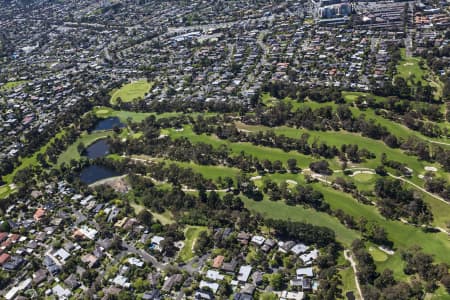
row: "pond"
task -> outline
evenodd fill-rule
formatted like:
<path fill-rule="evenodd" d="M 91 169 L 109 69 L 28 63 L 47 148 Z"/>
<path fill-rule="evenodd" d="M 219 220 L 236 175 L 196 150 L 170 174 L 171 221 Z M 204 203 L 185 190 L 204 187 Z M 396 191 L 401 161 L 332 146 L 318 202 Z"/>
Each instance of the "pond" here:
<path fill-rule="evenodd" d="M 80 174 L 80 179 L 83 183 L 87 184 L 91 184 L 97 181 L 112 177 L 115 177 L 121 175 L 120 173 L 112 169 L 102 166 L 95 165 L 91 165 L 91 166 L 84 168 Z"/>
<path fill-rule="evenodd" d="M 118 117 L 110 117 L 99 121 L 96 126 L 95 125 L 94 131 L 103 130 L 110 130 L 116 127 L 122 128 L 126 125 L 122 123 Z"/>
<path fill-rule="evenodd" d="M 109 146 L 106 140 L 107 139 L 100 139 L 95 142 L 86 148 L 85 155 L 86 156 L 91 159 L 95 159 L 101 157 L 103 157 L 109 154 Z"/>

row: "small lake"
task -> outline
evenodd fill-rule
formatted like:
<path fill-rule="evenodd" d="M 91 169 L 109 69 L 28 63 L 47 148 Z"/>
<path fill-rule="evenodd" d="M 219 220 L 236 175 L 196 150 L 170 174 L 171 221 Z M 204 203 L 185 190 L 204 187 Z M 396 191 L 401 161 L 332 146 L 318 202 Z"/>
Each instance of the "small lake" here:
<path fill-rule="evenodd" d="M 86 148 L 85 155 L 86 156 L 91 159 L 95 159 L 101 157 L 103 157 L 109 154 L 109 146 L 106 140 L 107 139 L 100 139 L 92 144 Z"/>
<path fill-rule="evenodd" d="M 83 183 L 87 184 L 91 184 L 97 181 L 105 179 L 111 177 L 119 176 L 122 175 L 118 172 L 114 170 L 110 169 L 106 167 L 95 165 L 91 165 L 91 166 L 84 168 L 80 174 L 80 179 Z"/>
<path fill-rule="evenodd" d="M 126 125 L 122 123 L 118 117 L 110 117 L 99 121 L 96 126 L 95 125 L 94 131 L 101 130 L 110 130 L 116 127 L 122 128 Z"/>

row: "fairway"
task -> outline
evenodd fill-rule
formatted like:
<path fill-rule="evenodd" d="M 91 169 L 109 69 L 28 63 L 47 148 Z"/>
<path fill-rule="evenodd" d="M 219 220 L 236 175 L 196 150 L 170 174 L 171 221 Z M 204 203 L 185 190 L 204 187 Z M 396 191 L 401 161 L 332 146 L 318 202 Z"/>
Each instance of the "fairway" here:
<path fill-rule="evenodd" d="M 93 132 L 90 134 L 84 133 L 78 138 L 76 142 L 72 144 L 63 152 L 62 152 L 58 158 L 57 164 L 61 164 L 64 163 L 68 164 L 73 159 L 77 160 L 81 157 L 79 152 L 77 148 L 80 143 L 84 144 L 86 148 L 90 145 L 96 141 L 107 137 L 110 133 L 111 132 L 100 131 L 98 132 Z"/>
<path fill-rule="evenodd" d="M 301 207 L 303 206 L 289 206 L 281 201 L 269 201 L 266 196 L 263 201 L 255 201 L 243 196 L 240 196 L 244 203 L 246 208 L 247 208 L 251 211 L 259 213 L 265 218 L 271 218 L 276 219 L 296 221 L 308 223 L 318 226 L 324 226 L 332 229 L 335 231 L 337 240 L 347 247 L 356 239 L 361 237 L 357 232 L 347 228 L 343 225 L 335 218 L 325 213 L 319 212 L 312 209 Z"/>
<path fill-rule="evenodd" d="M 426 85 L 427 81 L 422 78 L 427 75 L 427 71 L 423 69 L 419 66 L 419 62 L 423 59 L 416 57 L 406 57 L 406 51 L 403 47 L 400 52 L 402 58 L 399 62 L 397 66 L 398 77 L 399 76 L 403 78 L 409 83 L 414 86 L 420 81 L 422 85 Z"/>
<path fill-rule="evenodd" d="M 138 98 L 144 98 L 151 88 L 154 83 L 150 83 L 146 80 L 140 80 L 130 83 L 126 84 L 119 89 L 113 92 L 111 99 L 111 104 L 116 104 L 118 98 L 121 98 L 122 102 L 130 102 Z"/>
<path fill-rule="evenodd" d="M 173 217 L 172 213 L 166 210 L 165 212 L 161 214 L 153 212 L 147 209 L 153 216 L 153 217 L 163 225 L 166 225 L 174 223 Z M 142 210 L 146 209 L 145 206 L 144 206 L 133 201 L 132 202 L 131 200 L 130 205 L 134 210 L 135 214 L 139 214 Z"/>
<path fill-rule="evenodd" d="M 195 244 L 195 243 L 201 232 L 207 231 L 207 228 L 203 226 L 187 226 L 186 230 L 185 231 L 185 237 L 184 246 L 181 250 L 179 254 L 180 259 L 185 262 L 186 262 L 193 258 L 195 255 L 193 251 Z"/>

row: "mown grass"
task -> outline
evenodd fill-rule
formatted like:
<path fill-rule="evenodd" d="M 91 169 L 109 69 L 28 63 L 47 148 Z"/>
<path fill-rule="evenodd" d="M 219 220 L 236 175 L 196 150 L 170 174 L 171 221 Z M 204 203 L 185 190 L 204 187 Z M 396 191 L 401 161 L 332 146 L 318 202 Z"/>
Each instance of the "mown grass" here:
<path fill-rule="evenodd" d="M 0 199 L 6 198 L 7 196 L 11 194 L 12 190 L 11 189 L 8 185 L 2 185 L 4 186 L 0 186 Z"/>
<path fill-rule="evenodd" d="M 141 80 L 133 82 L 124 85 L 119 89 L 113 92 L 110 101 L 113 105 L 117 103 L 117 99 L 120 98 L 124 102 L 130 102 L 138 98 L 144 98 L 151 88 L 153 83 L 149 82 L 146 80 Z"/>
<path fill-rule="evenodd" d="M 401 249 L 405 249 L 414 245 L 418 245 L 422 247 L 425 252 L 434 255 L 436 261 L 450 263 L 450 256 L 446 255 L 450 252 L 450 245 L 447 234 L 441 233 L 425 233 L 422 228 L 416 227 L 399 222 L 401 221 L 388 220 L 381 216 L 375 207 L 362 204 L 358 202 L 349 195 L 329 188 L 320 183 L 313 184 L 315 189 L 321 191 L 324 195 L 326 201 L 330 204 L 333 209 L 340 209 L 356 218 L 363 216 L 369 221 L 373 221 L 383 226 L 388 234 L 388 238 L 394 242 L 394 247 Z"/>
<path fill-rule="evenodd" d="M 168 131 L 169 135 L 173 138 L 185 137 L 194 143 L 199 143 L 201 142 L 210 144 L 215 147 L 219 147 L 221 145 L 227 145 L 234 154 L 239 154 L 242 152 L 248 155 L 251 155 L 261 160 L 267 159 L 270 160 L 279 160 L 286 166 L 288 159 L 292 158 L 296 159 L 299 167 L 303 168 L 307 168 L 312 161 L 318 160 L 306 155 L 301 154 L 295 151 L 286 152 L 280 149 L 260 146 L 253 145 L 245 142 L 241 143 L 234 143 L 227 140 L 221 140 L 215 136 L 203 134 L 199 135 L 196 134 L 192 131 L 191 126 L 185 126 L 183 131 L 177 131 L 172 129 Z M 339 168 L 339 163 L 335 160 L 329 160 L 330 164 L 333 168 Z"/>
<path fill-rule="evenodd" d="M 424 78 L 427 74 L 426 70 L 422 69 L 419 64 L 420 61 L 422 61 L 422 58 L 416 57 L 406 57 L 406 50 L 407 49 L 404 48 L 400 49 L 401 59 L 397 66 L 397 75 L 405 79 L 409 83 L 414 86 L 418 84 L 419 81 L 423 85 L 428 84 Z"/>
<path fill-rule="evenodd" d="M 355 279 L 355 275 L 352 268 L 350 267 L 346 267 L 345 269 L 339 270 L 339 274 L 341 277 L 342 286 L 341 284 L 342 291 L 342 295 L 344 295 L 344 297 L 347 292 L 353 292 L 356 298 L 357 296 L 358 298 L 358 293 L 356 287 Z"/>
<path fill-rule="evenodd" d="M 147 210 L 152 214 L 155 219 L 159 221 L 162 225 L 166 225 L 171 224 L 175 222 L 173 218 L 173 216 L 171 212 L 167 210 L 163 213 L 156 213 L 149 210 L 144 206 L 133 201 L 131 201 L 129 205 L 133 208 L 136 215 L 140 213 L 141 211 L 146 209 Z"/>
<path fill-rule="evenodd" d="M 255 201 L 241 196 L 242 199 L 246 207 L 251 211 L 259 213 L 265 218 L 269 218 L 304 222 L 319 226 L 325 226 L 335 231 L 337 240 L 347 247 L 351 244 L 353 240 L 360 238 L 359 234 L 355 231 L 348 229 L 335 218 L 325 213 L 319 212 L 312 209 L 306 208 L 299 206 L 289 206 L 281 201 L 269 201 L 266 196 L 262 201 Z"/>
<path fill-rule="evenodd" d="M 72 144 L 63 152 L 60 155 L 57 162 L 59 166 L 63 163 L 69 164 L 72 159 L 77 160 L 81 157 L 79 152 L 77 148 L 80 143 L 83 143 L 87 147 L 96 141 L 108 137 L 112 132 L 110 131 L 95 131 L 91 133 L 84 132 L 77 140 L 77 141 Z"/>
<path fill-rule="evenodd" d="M 419 174 L 424 171 L 424 167 L 432 164 L 420 161 L 415 157 L 406 155 L 402 150 L 390 148 L 381 141 L 371 139 L 357 134 L 344 131 L 313 131 L 305 129 L 298 129 L 284 126 L 276 127 L 272 127 L 247 125 L 240 123 L 236 123 L 239 128 L 255 132 L 272 130 L 278 135 L 282 134 L 288 137 L 295 138 L 299 138 L 304 133 L 310 134 L 309 142 L 312 143 L 314 141 L 323 142 L 331 146 L 335 145 L 338 149 L 345 144 L 357 144 L 361 149 L 364 148 L 372 152 L 376 155 L 376 159 L 372 159 L 361 163 L 360 166 L 371 168 L 375 168 L 376 166 L 380 165 L 382 153 L 386 153 L 388 159 L 406 163 L 412 170 L 413 168 L 415 174 Z"/>
<path fill-rule="evenodd" d="M 191 168 L 195 173 L 199 173 L 203 175 L 207 179 L 217 180 L 221 178 L 229 177 L 234 179 L 240 172 L 240 170 L 236 168 L 232 168 L 221 166 L 202 165 L 196 164 L 192 162 L 183 162 L 168 160 L 163 160 L 167 164 L 171 164 L 173 163 L 181 167 L 186 168 Z"/>
<path fill-rule="evenodd" d="M 185 113 L 179 112 L 169 112 L 160 114 L 151 112 L 150 113 L 140 112 L 136 112 L 119 110 L 115 110 L 111 108 L 107 107 L 100 107 L 102 106 L 94 108 L 94 112 L 98 118 L 118 117 L 122 121 L 120 122 L 126 123 L 129 118 L 134 122 L 140 122 L 152 115 L 156 117 L 156 119 L 175 117 Z M 189 113 L 185 115 L 188 115 L 194 117 L 201 115 L 206 117 L 216 115 L 216 113 Z"/>
<path fill-rule="evenodd" d="M 184 246 L 179 253 L 179 256 L 182 261 L 187 262 L 195 256 L 195 254 L 193 251 L 194 246 L 196 241 L 201 233 L 207 231 L 207 228 L 203 226 L 187 226 L 185 230 L 185 237 Z"/>
<path fill-rule="evenodd" d="M 13 172 L 7 175 L 3 176 L 3 180 L 7 183 L 12 183 L 14 177 L 17 173 L 19 171 L 31 166 L 36 166 L 40 164 L 37 160 L 37 156 L 39 153 L 44 154 L 49 146 L 55 139 L 56 138 L 60 138 L 65 134 L 65 130 L 63 130 L 57 134 L 46 144 L 40 148 L 40 149 L 30 156 L 23 158 L 20 159 L 19 165 L 15 168 Z"/>
<path fill-rule="evenodd" d="M 17 81 L 12 81 L 8 82 L 1 86 L 0 87 L 0 91 L 8 91 L 15 88 L 20 85 L 24 84 L 28 82 L 28 80 L 21 80 Z"/>

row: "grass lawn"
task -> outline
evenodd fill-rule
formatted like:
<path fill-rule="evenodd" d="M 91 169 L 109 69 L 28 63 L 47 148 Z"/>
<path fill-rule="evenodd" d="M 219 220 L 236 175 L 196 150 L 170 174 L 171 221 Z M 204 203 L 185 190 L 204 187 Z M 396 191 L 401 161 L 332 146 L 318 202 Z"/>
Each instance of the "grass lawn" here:
<path fill-rule="evenodd" d="M 376 245 L 369 245 L 368 250 L 368 251 L 371 255 L 373 258 L 375 262 L 383 262 L 387 260 L 389 255 L 379 249 L 378 248 Z"/>
<path fill-rule="evenodd" d="M 141 97 L 139 98 L 144 98 L 151 88 L 153 83 L 149 82 L 146 80 L 140 80 L 134 82 L 123 85 L 121 88 L 113 92 L 111 96 L 111 100 L 110 100 L 112 104 L 116 104 L 118 97 L 124 102 L 130 102 L 135 99 Z"/>
<path fill-rule="evenodd" d="M 343 225 L 335 218 L 325 213 L 319 212 L 312 209 L 306 208 L 299 206 L 289 206 L 281 201 L 269 201 L 266 196 L 263 200 L 258 202 L 247 198 L 240 195 L 246 207 L 251 211 L 260 213 L 265 218 L 281 219 L 285 220 L 298 221 L 312 224 L 318 226 L 324 226 L 334 230 L 338 241 L 348 247 L 355 239 L 360 238 L 359 233 L 356 232 L 347 228 Z"/>
<path fill-rule="evenodd" d="M 235 143 L 225 140 L 221 140 L 215 136 L 203 134 L 202 135 L 198 135 L 193 132 L 190 126 L 185 126 L 183 131 L 177 131 L 170 129 L 168 133 L 172 138 L 187 137 L 191 142 L 198 143 L 202 142 L 205 143 L 210 144 L 215 147 L 219 147 L 221 145 L 227 145 L 231 149 L 234 154 L 238 154 L 242 152 L 256 157 L 261 160 L 267 159 L 270 160 L 279 160 L 286 166 L 288 158 L 296 158 L 299 167 L 308 169 L 310 162 L 318 160 L 306 155 L 301 154 L 295 151 L 287 152 L 280 149 L 260 146 L 253 145 L 249 143 Z M 329 160 L 330 164 L 332 168 L 339 168 L 338 163 L 334 160 Z"/>
<path fill-rule="evenodd" d="M 108 137 L 111 132 L 111 131 L 97 131 L 89 134 L 86 132 L 81 135 L 77 140 L 76 142 L 71 145 L 63 152 L 62 152 L 58 158 L 58 162 L 57 162 L 60 166 L 63 162 L 67 164 L 73 159 L 77 160 L 80 158 L 80 154 L 77 149 L 78 144 L 82 143 L 87 147 L 91 144 L 100 139 Z"/>
<path fill-rule="evenodd" d="M 420 174 L 429 163 L 419 161 L 416 157 L 405 155 L 403 151 L 399 149 L 394 149 L 390 148 L 381 141 L 371 139 L 357 134 L 344 131 L 339 131 L 335 132 L 331 131 L 313 131 L 305 129 L 298 129 L 284 126 L 276 127 L 272 127 L 247 125 L 240 123 L 236 123 L 239 128 L 255 132 L 262 131 L 273 130 L 278 135 L 284 134 L 285 136 L 293 138 L 300 138 L 301 134 L 308 133 L 310 136 L 309 142 L 311 143 L 315 140 L 320 142 L 322 141 L 329 145 L 334 145 L 339 149 L 344 144 L 357 144 L 361 148 L 365 148 L 372 152 L 376 155 L 376 159 L 369 160 L 360 164 L 360 166 L 371 168 L 374 168 L 380 164 L 380 160 L 383 152 L 387 154 L 388 159 L 404 162 L 412 169 L 413 169 L 415 174 Z M 307 156 L 311 162 L 312 158 Z M 338 165 L 335 169 L 339 169 Z"/>
<path fill-rule="evenodd" d="M 342 295 L 345 297 L 346 292 L 353 292 L 353 293 L 358 300 L 358 293 L 356 287 L 355 279 L 355 275 L 352 268 L 351 267 L 347 267 L 347 268 L 340 270 L 339 271 L 339 275 L 341 276 L 342 286 L 341 285 L 342 291 Z"/>
<path fill-rule="evenodd" d="M 174 117 L 184 114 L 181 112 L 170 112 L 158 114 L 156 113 L 151 113 L 135 112 L 119 110 L 115 110 L 111 108 L 107 107 L 98 107 L 94 108 L 95 115 L 100 118 L 117 117 L 125 124 L 129 118 L 134 122 L 140 122 L 153 114 L 157 119 Z M 201 115 L 206 117 L 216 115 L 216 113 L 190 113 L 186 115 L 189 115 L 195 117 L 198 115 Z"/>
<path fill-rule="evenodd" d="M 400 51 L 402 58 L 397 66 L 398 77 L 399 76 L 403 77 L 408 83 L 415 86 L 420 81 L 424 85 L 429 84 L 422 78 L 427 75 L 427 71 L 423 69 L 419 66 L 419 62 L 422 61 L 422 58 L 416 57 L 406 57 L 406 51 L 403 47 Z"/>
<path fill-rule="evenodd" d="M 163 225 L 171 224 L 174 223 L 173 216 L 170 212 L 166 210 L 165 212 L 161 214 L 155 213 L 149 210 L 150 212 L 156 220 L 157 220 Z M 134 210 L 136 215 L 140 213 L 142 210 L 146 209 L 146 207 L 131 200 L 130 205 Z"/>
<path fill-rule="evenodd" d="M 207 228 L 203 226 L 187 226 L 185 230 L 185 237 L 184 246 L 181 250 L 179 254 L 180 259 L 185 262 L 189 261 L 191 259 L 195 256 L 193 250 L 195 243 L 201 232 L 203 232 L 207 231 Z"/>
<path fill-rule="evenodd" d="M 434 95 L 437 100 L 442 94 L 442 84 L 437 76 L 433 76 L 432 72 L 421 57 L 406 57 L 406 51 L 403 47 L 400 51 L 402 59 L 399 62 L 397 66 L 397 76 L 403 77 L 407 82 L 409 84 L 413 86 L 417 86 L 420 81 L 422 86 L 429 85 L 437 90 Z M 422 61 L 424 68 L 421 68 L 419 64 Z"/>
<path fill-rule="evenodd" d="M 65 130 L 63 130 L 54 136 L 47 144 L 43 146 L 31 156 L 23 158 L 20 159 L 20 163 L 19 164 L 14 170 L 12 173 L 4 176 L 3 179 L 6 183 L 12 183 L 13 179 L 15 175 L 18 171 L 28 167 L 31 166 L 35 166 L 39 164 L 37 160 L 37 155 L 40 153 L 44 154 L 49 146 L 54 140 L 56 138 L 60 138 L 65 132 Z"/>
<path fill-rule="evenodd" d="M 0 186 L 0 199 L 6 198 L 11 192 L 11 188 L 7 185 L 2 185 L 4 186 Z"/>
<path fill-rule="evenodd" d="M 18 86 L 28 82 L 27 80 L 20 80 L 18 81 L 12 81 L 8 82 L 2 86 L 0 86 L 0 91 L 7 91 L 13 89 Z"/>
<path fill-rule="evenodd" d="M 450 252 L 450 243 L 447 235 L 443 233 L 426 233 L 420 228 L 405 224 L 399 221 L 389 220 L 382 217 L 374 206 L 365 205 L 358 202 L 349 195 L 329 188 L 320 183 L 317 183 L 313 185 L 315 189 L 321 191 L 324 195 L 326 201 L 331 205 L 332 209 L 340 209 L 356 218 L 363 216 L 369 221 L 373 221 L 383 226 L 388 234 L 388 238 L 394 242 L 394 247 L 398 249 L 410 247 L 414 245 L 418 245 L 422 247 L 424 252 L 432 254 L 437 262 L 443 262 L 450 263 L 450 256 L 446 254 Z M 398 267 L 393 265 L 391 268 Z"/>
<path fill-rule="evenodd" d="M 186 168 L 190 168 L 196 173 L 202 174 L 205 178 L 215 180 L 217 180 L 220 176 L 222 179 L 226 177 L 230 177 L 234 179 L 240 172 L 240 170 L 236 168 L 232 168 L 221 166 L 200 165 L 192 162 L 189 163 L 185 162 L 181 162 L 169 160 L 162 160 L 168 165 L 174 163 L 181 167 Z"/>

